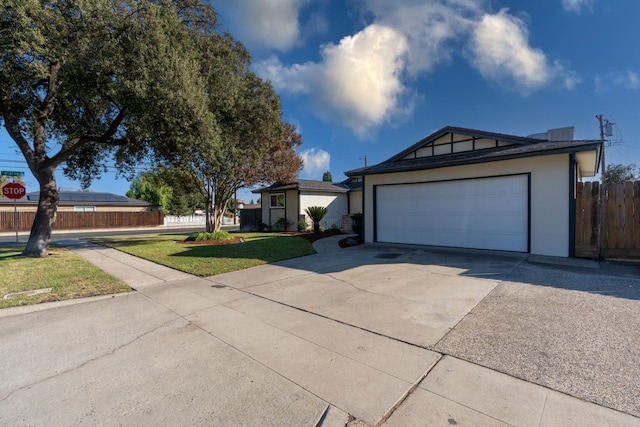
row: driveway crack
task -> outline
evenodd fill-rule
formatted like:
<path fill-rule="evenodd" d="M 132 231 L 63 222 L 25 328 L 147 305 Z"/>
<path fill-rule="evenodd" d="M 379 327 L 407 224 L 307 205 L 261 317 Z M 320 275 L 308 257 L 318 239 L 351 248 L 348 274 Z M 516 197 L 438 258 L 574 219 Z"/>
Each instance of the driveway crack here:
<path fill-rule="evenodd" d="M 91 363 L 114 354 L 120 350 L 130 345 L 144 337 L 156 331 L 169 324 L 178 320 L 174 318 L 165 322 L 150 330 L 136 336 L 131 340 L 116 347 L 108 351 L 83 362 L 81 364 L 41 379 L 32 383 L 21 386 L 16 389 L 11 391 L 7 395 L 0 399 L 0 403 L 9 399 L 13 394 L 22 390 L 30 388 L 45 382 L 77 370 Z"/>

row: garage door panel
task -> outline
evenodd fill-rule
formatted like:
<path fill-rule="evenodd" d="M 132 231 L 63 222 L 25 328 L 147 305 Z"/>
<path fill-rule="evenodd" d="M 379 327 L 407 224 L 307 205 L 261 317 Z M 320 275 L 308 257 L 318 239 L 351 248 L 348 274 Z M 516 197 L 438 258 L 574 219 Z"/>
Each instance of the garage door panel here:
<path fill-rule="evenodd" d="M 519 251 L 526 252 L 528 248 L 528 175 L 497 177 L 455 181 L 380 186 L 376 187 L 376 241 L 458 247 Z"/>

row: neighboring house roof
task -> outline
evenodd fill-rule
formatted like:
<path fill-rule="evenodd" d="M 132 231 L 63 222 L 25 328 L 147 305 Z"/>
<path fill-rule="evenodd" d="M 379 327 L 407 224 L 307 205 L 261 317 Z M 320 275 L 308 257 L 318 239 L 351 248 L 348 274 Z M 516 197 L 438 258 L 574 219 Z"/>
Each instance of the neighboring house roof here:
<path fill-rule="evenodd" d="M 142 207 L 154 206 L 154 204 L 146 201 L 134 199 L 110 193 L 97 192 L 63 191 L 59 191 L 59 205 L 66 206 L 119 206 Z M 37 204 L 39 200 L 39 192 L 32 192 L 17 200 L 16 203 L 23 204 Z M 0 198 L 0 203 L 13 203 L 13 200 L 6 198 Z"/>
<path fill-rule="evenodd" d="M 251 191 L 255 193 L 272 192 L 277 191 L 294 190 L 294 189 L 306 191 L 347 193 L 348 189 L 346 186 L 341 183 L 335 183 L 323 181 L 307 180 L 298 180 L 294 182 L 287 184 L 276 183 L 270 186 Z"/>
<path fill-rule="evenodd" d="M 597 154 L 594 159 L 593 169 L 597 170 L 602 142 L 597 140 L 550 141 L 527 137 L 521 137 L 456 127 L 445 127 L 381 163 L 372 166 L 356 169 L 346 172 L 346 176 L 356 176 L 395 172 L 430 169 L 450 166 L 470 164 L 562 153 L 574 153 L 584 151 L 595 150 Z M 449 133 L 505 142 L 511 144 L 485 149 L 424 157 L 407 158 L 411 154 Z"/>

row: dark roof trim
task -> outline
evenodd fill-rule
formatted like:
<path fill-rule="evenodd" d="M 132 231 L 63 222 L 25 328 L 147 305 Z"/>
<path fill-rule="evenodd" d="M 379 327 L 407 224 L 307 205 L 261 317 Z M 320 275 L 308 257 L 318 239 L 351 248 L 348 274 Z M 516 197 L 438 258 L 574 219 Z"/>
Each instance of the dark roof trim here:
<path fill-rule="evenodd" d="M 270 186 L 254 190 L 251 192 L 257 194 L 265 192 L 283 191 L 290 190 L 311 191 L 319 192 L 346 193 L 349 189 L 341 183 L 335 183 L 323 181 L 307 180 L 299 180 L 293 183 L 285 184 L 276 183 Z"/>
<path fill-rule="evenodd" d="M 461 134 L 478 138 L 499 140 L 520 145 L 527 145 L 547 141 L 538 139 L 497 133 L 465 128 L 451 126 L 447 126 L 435 132 L 419 141 L 406 149 L 383 162 L 383 163 L 396 161 L 401 159 L 417 149 L 421 148 L 431 142 L 436 140 L 449 133 Z"/>
<path fill-rule="evenodd" d="M 466 152 L 456 155 L 452 155 L 432 157 L 425 157 L 414 159 L 391 162 L 384 162 L 370 167 L 358 169 L 346 172 L 346 176 L 355 176 L 431 169 L 461 165 L 473 164 L 507 160 L 548 155 L 570 153 L 593 150 L 600 150 L 603 141 L 595 140 L 588 141 L 578 141 L 552 142 L 544 141 L 524 146 L 507 146 L 489 150 Z"/>

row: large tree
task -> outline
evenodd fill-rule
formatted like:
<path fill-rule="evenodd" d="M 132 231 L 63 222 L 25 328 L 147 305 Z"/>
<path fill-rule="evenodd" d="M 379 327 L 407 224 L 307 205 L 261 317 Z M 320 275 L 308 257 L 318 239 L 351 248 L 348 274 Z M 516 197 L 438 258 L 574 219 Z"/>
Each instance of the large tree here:
<path fill-rule="evenodd" d="M 627 182 L 631 182 L 635 181 L 640 178 L 640 169 L 634 164 L 625 165 L 621 164 L 613 164 L 607 166 L 606 171 L 604 174 L 604 183 L 609 184 L 622 183 Z"/>
<path fill-rule="evenodd" d="M 226 34 L 215 45 L 211 46 L 208 40 L 204 44 L 203 51 L 207 60 L 203 61 L 202 75 L 206 82 L 209 99 L 208 109 L 215 117 L 219 133 L 217 140 L 211 140 L 195 135 L 189 149 L 177 154 L 171 163 L 179 164 L 181 169 L 190 173 L 193 182 L 198 184 L 205 202 L 207 231 L 218 231 L 229 202 L 240 188 L 270 181 L 292 181 L 303 165 L 296 151 L 302 140 L 293 126 L 282 122 L 280 100 L 270 84 L 249 71 L 249 57 L 243 47 Z"/>
<path fill-rule="evenodd" d="M 56 169 L 63 164 L 65 173 L 72 178 L 81 179 L 84 187 L 104 169 L 105 162 L 113 157 L 122 171 L 130 171 L 137 162 L 150 153 L 168 158 L 175 155 L 181 144 L 188 144 L 194 134 L 213 145 L 217 142 L 218 127 L 209 107 L 211 95 L 206 92 L 201 73 L 203 39 L 213 47 L 219 38 L 215 31 L 216 17 L 214 10 L 196 0 L 0 0 L 0 120 L 22 153 L 40 188 L 39 204 L 32 230 L 23 254 L 29 256 L 46 256 L 59 200 L 55 176 Z"/>

